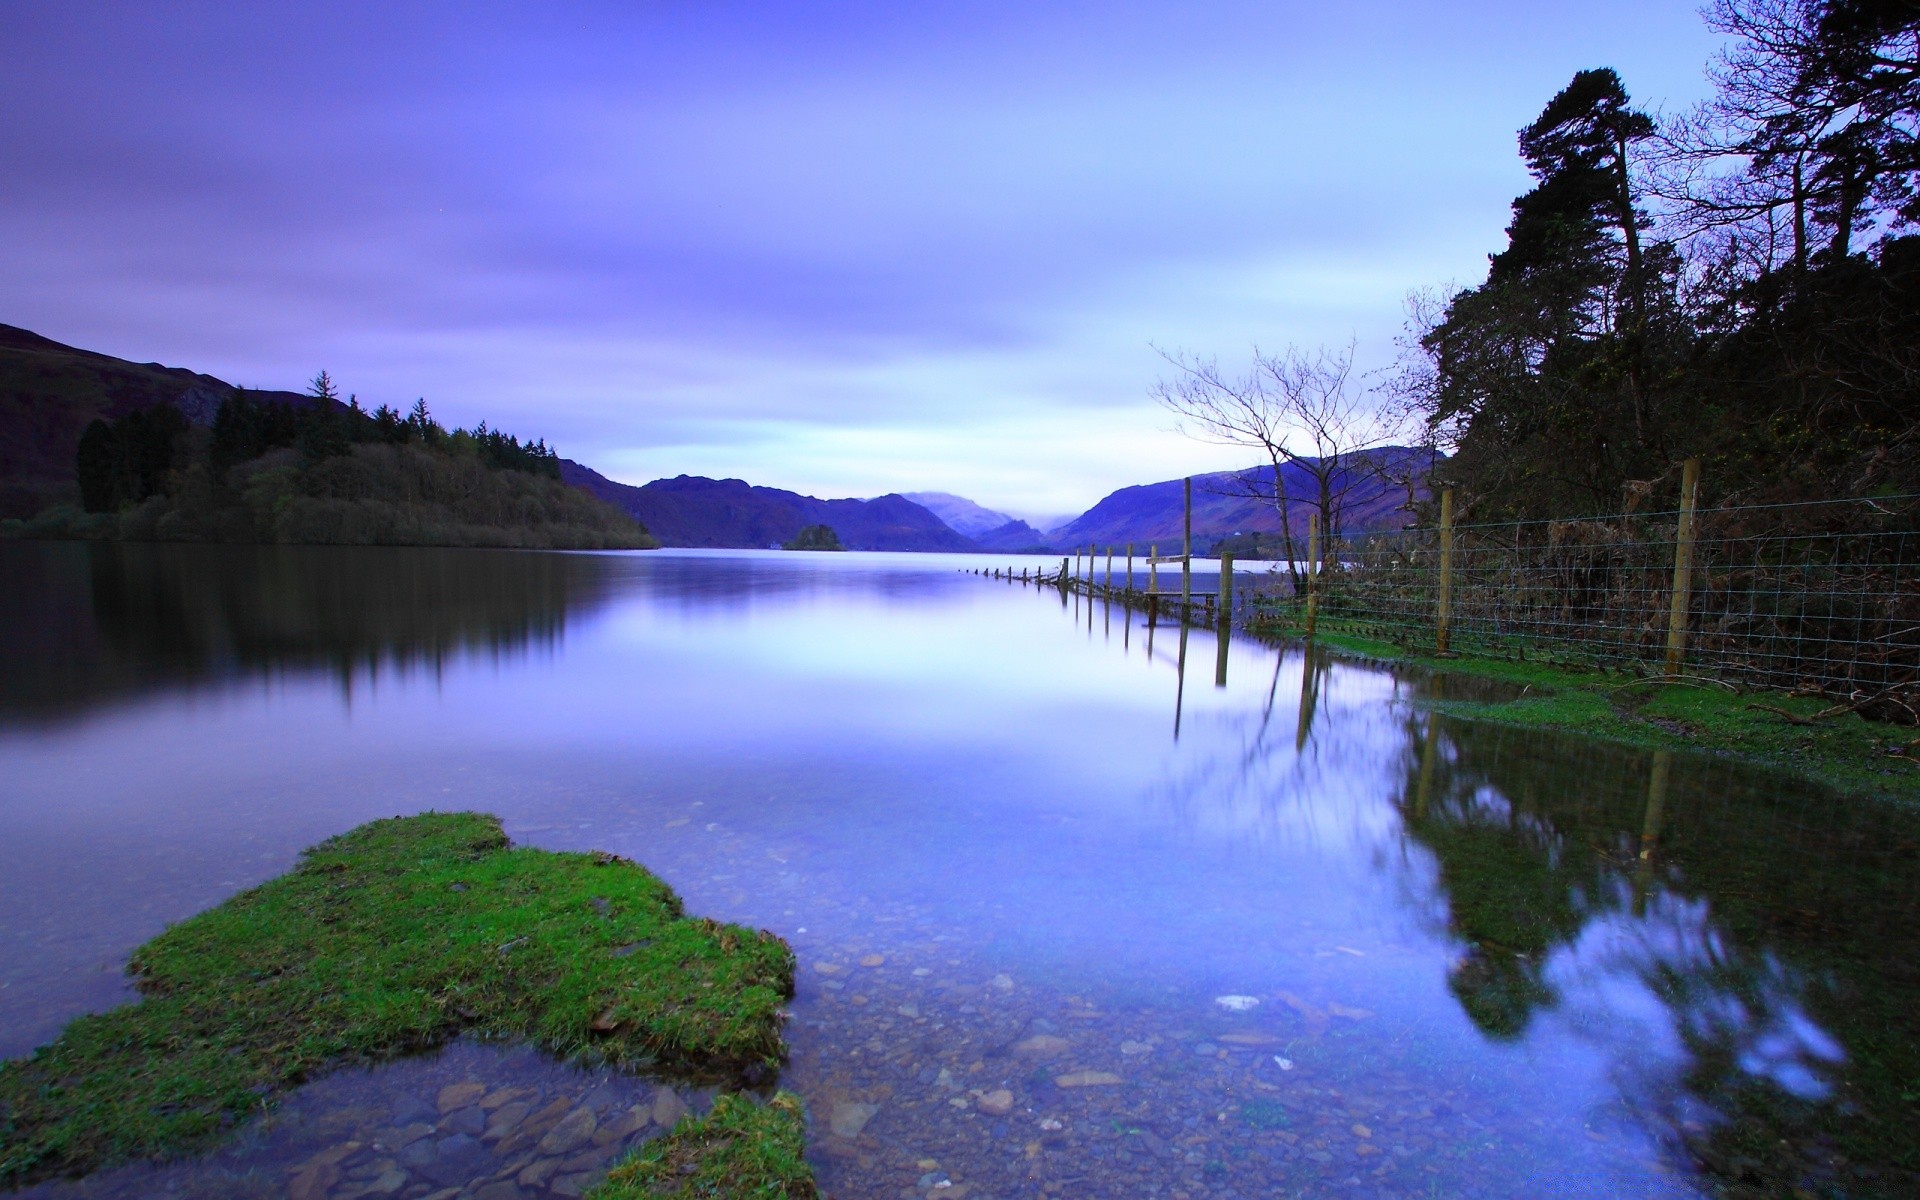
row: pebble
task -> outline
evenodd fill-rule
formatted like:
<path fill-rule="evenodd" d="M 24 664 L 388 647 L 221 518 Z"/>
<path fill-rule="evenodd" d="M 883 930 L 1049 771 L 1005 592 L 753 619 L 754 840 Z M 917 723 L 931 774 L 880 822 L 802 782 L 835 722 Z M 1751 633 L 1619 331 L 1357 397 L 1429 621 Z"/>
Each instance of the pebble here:
<path fill-rule="evenodd" d="M 474 1082 L 466 1082 L 444 1086 L 438 1093 L 437 1106 L 440 1113 L 444 1114 L 475 1103 L 488 1093 L 488 1088 L 484 1083 Z"/>
<path fill-rule="evenodd" d="M 862 1102 L 841 1101 L 834 1104 L 831 1112 L 830 1127 L 835 1136 L 851 1140 L 858 1137 L 880 1108 L 876 1105 Z"/>
<path fill-rule="evenodd" d="M 981 1112 L 996 1116 L 1004 1115 L 1011 1111 L 1014 1103 L 1013 1093 L 1009 1089 L 1001 1088 L 984 1093 L 978 1097 L 977 1104 Z"/>
<path fill-rule="evenodd" d="M 1072 1044 L 1065 1038 L 1048 1034 L 1037 1034 L 1016 1043 L 1012 1050 L 1017 1054 L 1039 1057 L 1054 1057 L 1068 1050 Z"/>
<path fill-rule="evenodd" d="M 689 1108 L 671 1088 L 662 1087 L 656 1092 L 653 1102 L 651 1112 L 652 1121 L 662 1129 L 670 1131 L 678 1122 L 690 1112 Z"/>
<path fill-rule="evenodd" d="M 1257 997 L 1239 994 L 1229 994 L 1216 997 L 1213 1003 L 1230 1012 L 1247 1012 L 1259 1006 L 1260 1002 Z"/>
<path fill-rule="evenodd" d="M 574 1109 L 539 1140 L 536 1150 L 545 1155 L 563 1155 L 586 1143 L 597 1130 L 598 1124 L 594 1111 L 583 1105 Z"/>
<path fill-rule="evenodd" d="M 1054 1083 L 1061 1088 L 1079 1088 L 1097 1086 L 1117 1085 L 1124 1082 L 1122 1077 L 1114 1073 L 1096 1070 L 1081 1070 L 1054 1077 Z"/>
<path fill-rule="evenodd" d="M 885 964 L 887 958 L 881 954 L 869 954 L 859 959 L 859 965 L 865 968 L 878 968 Z"/>

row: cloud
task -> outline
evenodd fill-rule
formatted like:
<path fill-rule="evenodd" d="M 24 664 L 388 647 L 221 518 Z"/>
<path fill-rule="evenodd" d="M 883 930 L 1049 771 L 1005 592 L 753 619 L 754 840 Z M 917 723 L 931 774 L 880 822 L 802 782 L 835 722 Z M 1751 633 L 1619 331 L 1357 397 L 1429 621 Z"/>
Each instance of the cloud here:
<path fill-rule="evenodd" d="M 1712 41 L 1686 6 L 1056 5 L 143 6 L 115 11 L 29 1 L 9 9 L 0 156 L 31 169 L 0 172 L 0 319 L 111 353 L 192 366 L 251 384 L 295 384 L 323 365 L 372 403 L 425 395 L 442 415 L 542 435 L 620 477 L 700 471 L 845 494 L 940 487 L 1021 511 L 1080 508 L 1156 465 L 1215 460 L 1171 434 L 1145 399 L 1159 343 L 1232 358 L 1253 344 L 1360 340 L 1363 363 L 1385 358 L 1406 289 L 1481 271 L 1523 179 L 1511 135 L 1577 67 L 1615 64 L 1646 101 L 1691 99 Z"/>

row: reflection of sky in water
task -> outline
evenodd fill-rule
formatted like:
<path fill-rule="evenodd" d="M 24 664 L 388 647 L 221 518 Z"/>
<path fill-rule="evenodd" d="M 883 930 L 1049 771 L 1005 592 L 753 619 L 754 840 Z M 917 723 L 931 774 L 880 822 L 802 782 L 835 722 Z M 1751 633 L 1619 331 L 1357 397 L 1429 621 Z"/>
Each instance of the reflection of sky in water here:
<path fill-rule="evenodd" d="M 1826 1099 L 1848 1057 L 1806 997 L 1825 984 L 1762 946 L 1725 939 L 1711 897 L 1663 866 L 1638 898 L 1631 855 L 1615 861 L 1555 824 L 1562 795 L 1591 796 L 1612 834 L 1637 836 L 1646 767 L 1637 755 L 1613 752 L 1608 771 L 1532 778 L 1481 747 L 1469 727 L 1443 726 L 1422 814 L 1409 824 L 1426 723 L 1406 703 L 1424 684 L 1237 641 L 1221 688 L 1212 633 L 1190 632 L 1181 686 L 1179 631 L 1073 599 L 960 574 L 978 560 L 876 555 L 687 554 L 574 557 L 571 575 L 419 635 L 440 647 L 432 659 L 375 668 L 230 655 L 146 673 L 137 689 L 104 671 L 85 704 L 0 728 L 0 1051 L 22 1053 L 75 1011 L 114 1002 L 125 952 L 161 927 L 287 867 L 298 848 L 367 818 L 437 806 L 494 810 L 522 841 L 624 852 L 660 870 L 701 912 L 765 924 L 793 940 L 804 963 L 851 939 L 926 936 L 992 971 L 1196 1025 L 1222 992 L 1263 997 L 1254 1025 L 1289 1039 L 1303 1071 L 1349 1081 L 1380 1063 L 1561 1131 L 1528 1143 L 1533 1180 L 1607 1178 L 1614 1194 L 1664 1194 L 1674 1183 L 1645 1167 L 1649 1142 L 1715 1115 L 1689 1081 L 1700 1046 L 1794 1097 Z M 1473 987 L 1524 1008 L 1515 1037 L 1488 1037 L 1455 993 Z M 1536 902 L 1551 912 L 1516 948 L 1475 930 Z M 1324 1038 L 1280 997 L 1372 1013 Z M 1515 854 L 1531 894 L 1474 874 L 1492 852 Z M 402 603 L 393 630 L 368 632 L 345 659 L 380 663 L 379 639 L 413 636 Z M 803 972 L 801 1016 L 831 999 Z"/>

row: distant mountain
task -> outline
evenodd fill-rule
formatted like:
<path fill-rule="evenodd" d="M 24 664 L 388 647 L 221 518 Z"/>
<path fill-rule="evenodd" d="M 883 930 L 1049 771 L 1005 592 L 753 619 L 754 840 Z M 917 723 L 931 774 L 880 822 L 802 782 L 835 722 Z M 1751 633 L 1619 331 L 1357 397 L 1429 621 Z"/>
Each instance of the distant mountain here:
<path fill-rule="evenodd" d="M 236 388 L 212 376 L 153 363 L 139 364 L 62 344 L 23 329 L 0 323 L 0 517 L 28 517 L 51 503 L 79 501 L 74 465 L 80 436 L 95 418 L 113 419 L 171 400 L 194 425 L 210 426 L 222 400 Z M 308 405 L 313 399 L 293 392 L 248 392 L 255 398 Z"/>
<path fill-rule="evenodd" d="M 783 490 L 750 485 L 739 479 L 718 480 L 684 475 L 637 486 L 617 483 L 578 463 L 562 459 L 562 479 L 628 512 L 668 546 L 755 548 L 777 547 L 791 540 L 807 525 L 831 526 L 844 546 L 855 550 L 970 551 L 980 548 L 930 511 L 897 493 L 871 499 L 822 500 Z"/>
<path fill-rule="evenodd" d="M 1014 519 L 1001 526 L 984 532 L 972 538 L 974 542 L 981 550 L 1003 552 L 1020 552 L 1046 549 L 1049 545 L 1049 537 L 1023 520 Z"/>
<path fill-rule="evenodd" d="M 1050 545 L 1064 548 L 1114 544 L 1158 545 L 1164 554 L 1181 542 L 1183 516 L 1182 481 L 1177 479 L 1116 490 L 1079 517 L 1046 535 Z M 1273 469 L 1264 467 L 1248 473 L 1224 472 L 1193 477 L 1193 530 L 1196 540 L 1211 541 L 1238 532 L 1278 533 L 1281 525 L 1273 502 L 1245 495 L 1256 488 L 1272 494 Z M 1341 473 L 1346 492 L 1343 517 L 1346 534 L 1400 528 L 1407 521 L 1405 488 L 1381 478 L 1376 466 L 1394 474 L 1424 463 L 1426 451 L 1389 446 L 1372 452 L 1369 460 Z M 1317 493 L 1307 469 L 1290 464 L 1283 470 L 1294 534 L 1304 536 L 1309 518 L 1304 502 Z"/>
<path fill-rule="evenodd" d="M 1007 514 L 987 509 L 968 499 L 945 492 L 914 492 L 901 494 L 907 499 L 931 511 L 951 528 L 969 538 L 975 538 L 1001 529 L 1010 524 L 1025 524 Z"/>

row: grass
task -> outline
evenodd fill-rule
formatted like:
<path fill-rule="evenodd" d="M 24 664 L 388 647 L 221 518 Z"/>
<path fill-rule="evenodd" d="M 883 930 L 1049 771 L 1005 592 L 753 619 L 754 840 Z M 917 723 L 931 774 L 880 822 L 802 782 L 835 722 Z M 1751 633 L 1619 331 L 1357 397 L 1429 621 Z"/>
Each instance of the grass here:
<path fill-rule="evenodd" d="M 634 863 L 612 856 L 510 848 L 496 818 L 474 813 L 430 813 L 369 823 L 308 850 L 294 870 L 165 931 L 135 952 L 129 967 L 143 996 L 140 1002 L 78 1019 L 29 1058 L 0 1064 L 0 1189 L 58 1175 L 79 1175 L 123 1160 L 200 1151 L 271 1106 L 279 1093 L 335 1066 L 388 1059 L 435 1046 L 463 1033 L 531 1041 L 556 1055 L 717 1078 L 766 1073 L 782 1060 L 781 1007 L 792 994 L 793 957 L 785 943 L 770 934 L 685 916 L 672 889 Z"/>
<path fill-rule="evenodd" d="M 1442 659 L 1416 648 L 1323 628 L 1314 639 L 1320 647 L 1348 655 L 1409 665 L 1450 677 L 1487 681 L 1510 695 L 1500 698 L 1424 698 L 1426 705 L 1448 715 L 1524 727 L 1565 730 L 1615 742 L 1645 747 L 1713 751 L 1794 773 L 1844 791 L 1913 801 L 1920 799 L 1920 730 L 1876 722 L 1851 714 L 1799 725 L 1777 709 L 1805 722 L 1832 705 L 1831 700 L 1772 692 L 1738 692 L 1708 680 L 1664 681 L 1541 663 L 1477 657 L 1467 653 Z M 1294 630 L 1263 628 L 1258 633 L 1289 634 Z"/>
<path fill-rule="evenodd" d="M 701 1200 L 724 1197 L 728 1200 L 811 1200 L 819 1194 L 804 1155 L 804 1113 L 797 1097 L 784 1092 L 763 1106 L 740 1094 L 723 1095 L 705 1118 L 686 1118 L 667 1136 L 648 1143 L 585 1194 L 582 1200 Z"/>

